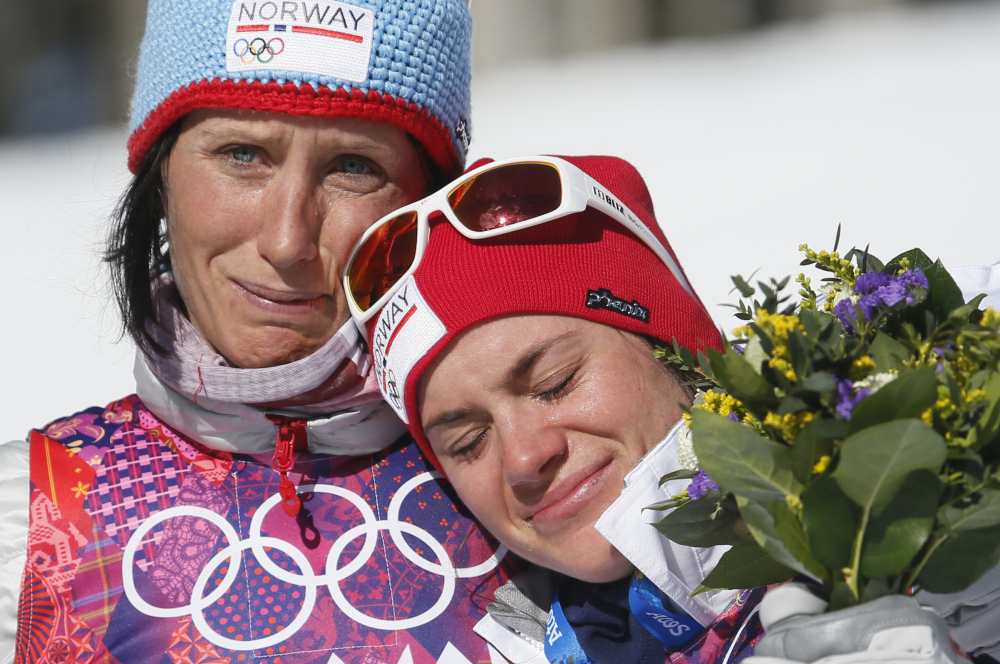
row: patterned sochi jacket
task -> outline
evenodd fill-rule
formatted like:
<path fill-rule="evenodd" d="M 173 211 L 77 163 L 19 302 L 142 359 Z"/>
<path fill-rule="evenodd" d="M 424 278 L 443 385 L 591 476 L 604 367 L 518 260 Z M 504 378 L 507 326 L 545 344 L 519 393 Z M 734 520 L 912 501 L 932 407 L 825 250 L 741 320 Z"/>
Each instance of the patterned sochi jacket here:
<path fill-rule="evenodd" d="M 18 612 L 17 662 L 126 662 L 130 664 L 189 664 L 243 662 L 348 664 L 491 662 L 489 646 L 473 632 L 494 592 L 510 575 L 501 550 L 483 534 L 412 445 L 400 443 L 366 457 L 299 453 L 287 477 L 296 485 L 302 508 L 295 517 L 284 511 L 278 488 L 281 480 L 268 455 L 247 455 L 208 449 L 165 425 L 134 396 L 57 421 L 30 436 L 30 518 L 27 559 Z"/>

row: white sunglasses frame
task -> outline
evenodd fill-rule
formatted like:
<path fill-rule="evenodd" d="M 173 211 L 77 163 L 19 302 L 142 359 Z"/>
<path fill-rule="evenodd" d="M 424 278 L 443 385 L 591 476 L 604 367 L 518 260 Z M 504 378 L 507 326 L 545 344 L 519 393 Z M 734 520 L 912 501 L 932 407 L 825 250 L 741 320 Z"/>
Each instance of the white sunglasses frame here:
<path fill-rule="evenodd" d="M 526 156 L 493 161 L 464 174 L 447 185 L 420 200 L 400 208 L 384 216 L 367 229 L 351 250 L 342 279 L 343 286 L 350 311 L 357 325 L 361 327 L 385 306 L 406 279 L 414 273 L 420 264 L 428 242 L 430 214 L 440 211 L 458 232 L 469 239 L 482 239 L 526 229 L 559 218 L 584 211 L 589 205 L 620 223 L 647 245 L 667 267 L 678 282 L 691 296 L 695 297 L 693 290 L 674 259 L 647 226 L 623 203 L 603 186 L 575 165 L 558 157 L 540 156 Z M 553 166 L 558 172 L 562 189 L 560 205 L 554 210 L 534 218 L 484 231 L 475 231 L 468 228 L 457 218 L 448 200 L 449 195 L 465 181 L 492 170 L 513 164 L 539 164 Z M 350 288 L 349 273 L 358 250 L 369 236 L 387 222 L 411 211 L 417 212 L 417 236 L 415 253 L 411 266 L 379 299 L 362 312 L 355 302 Z"/>

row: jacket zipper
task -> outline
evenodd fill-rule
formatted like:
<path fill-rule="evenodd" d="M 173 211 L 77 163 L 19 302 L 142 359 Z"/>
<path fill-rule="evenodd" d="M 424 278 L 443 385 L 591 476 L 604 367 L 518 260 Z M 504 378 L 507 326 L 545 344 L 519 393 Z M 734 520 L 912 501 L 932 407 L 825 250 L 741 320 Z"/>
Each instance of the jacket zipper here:
<path fill-rule="evenodd" d="M 294 419 L 282 416 L 267 414 L 267 418 L 278 427 L 276 447 L 271 462 L 272 468 L 280 474 L 279 492 L 283 510 L 291 517 L 296 517 L 301 509 L 301 500 L 298 495 L 294 483 L 288 478 L 288 474 L 294 466 L 294 452 L 299 451 L 305 451 L 307 447 L 306 421 Z"/>

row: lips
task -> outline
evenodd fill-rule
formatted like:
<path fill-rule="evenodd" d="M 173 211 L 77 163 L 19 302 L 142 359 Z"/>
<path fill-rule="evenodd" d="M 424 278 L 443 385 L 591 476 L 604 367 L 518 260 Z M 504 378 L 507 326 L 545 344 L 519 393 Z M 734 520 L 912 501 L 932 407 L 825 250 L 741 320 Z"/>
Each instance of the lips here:
<path fill-rule="evenodd" d="M 293 291 L 274 289 L 260 285 L 237 281 L 232 281 L 246 302 L 259 309 L 273 314 L 298 315 L 308 313 L 322 308 L 328 295 L 326 293 L 311 291 Z"/>
<path fill-rule="evenodd" d="M 532 506 L 526 511 L 525 520 L 530 521 L 536 531 L 557 527 L 563 522 L 579 513 L 592 503 L 593 499 L 603 494 L 608 488 L 607 481 L 612 474 L 614 461 L 605 459 L 572 472 L 561 478 L 548 489 L 540 501 Z"/>

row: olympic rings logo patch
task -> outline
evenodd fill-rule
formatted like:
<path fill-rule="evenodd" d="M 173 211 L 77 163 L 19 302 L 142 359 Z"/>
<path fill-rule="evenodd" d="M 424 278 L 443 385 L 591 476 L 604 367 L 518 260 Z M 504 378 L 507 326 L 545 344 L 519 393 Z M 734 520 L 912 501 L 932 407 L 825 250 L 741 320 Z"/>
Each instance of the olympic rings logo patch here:
<path fill-rule="evenodd" d="M 275 37 L 267 41 L 263 38 L 257 37 L 250 41 L 244 38 L 238 39 L 234 44 L 233 50 L 235 55 L 240 58 L 244 64 L 251 64 L 255 59 L 262 64 L 267 64 L 277 55 L 283 52 L 285 47 L 284 41 L 279 37 Z"/>
<path fill-rule="evenodd" d="M 386 396 L 390 398 L 397 408 L 402 408 L 402 400 L 399 391 L 394 372 L 391 369 L 387 371 L 386 382 Z"/>
<path fill-rule="evenodd" d="M 246 651 L 271 647 L 288 639 L 307 623 L 316 604 L 318 588 L 325 586 L 339 610 L 361 625 L 380 630 L 406 630 L 431 622 L 445 611 L 453 599 L 457 579 L 479 577 L 495 569 L 508 550 L 502 545 L 483 563 L 457 569 L 441 543 L 426 530 L 399 518 L 402 501 L 419 485 L 443 476 L 436 472 L 425 472 L 409 480 L 398 489 L 390 502 L 386 519 L 380 520 L 366 501 L 348 489 L 331 485 L 305 485 L 297 487 L 298 493 L 323 493 L 345 499 L 362 514 L 363 522 L 342 534 L 332 545 L 321 574 L 316 574 L 306 555 L 290 542 L 261 534 L 266 515 L 282 500 L 280 495 L 272 495 L 256 511 L 251 521 L 247 539 L 241 540 L 235 528 L 220 514 L 198 506 L 176 506 L 151 515 L 134 532 L 124 549 L 122 561 L 122 580 L 125 594 L 133 607 L 149 617 L 174 617 L 189 616 L 202 636 L 216 646 L 236 651 Z M 228 543 L 202 569 L 193 586 L 190 602 L 186 606 L 162 607 L 148 603 L 137 591 L 134 574 L 136 554 L 142 543 L 156 526 L 170 519 L 194 516 L 209 522 L 220 530 Z M 388 531 L 399 552 L 417 567 L 443 578 L 442 594 L 433 605 L 420 614 L 398 619 L 384 619 L 371 616 L 352 606 L 339 584 L 361 570 L 375 551 L 380 531 Z M 214 630 L 206 618 L 206 610 L 229 592 L 240 575 L 244 551 L 249 551 L 268 574 L 281 581 L 304 588 L 303 601 L 298 614 L 283 630 L 261 638 L 243 640 L 230 638 Z M 439 562 L 432 562 L 415 551 L 407 542 L 404 533 L 422 542 Z M 363 538 L 360 552 L 342 568 L 337 566 L 349 544 Z M 281 567 L 266 553 L 273 548 L 288 557 L 298 571 Z M 222 568 L 226 568 L 214 587 L 209 583 Z"/>

